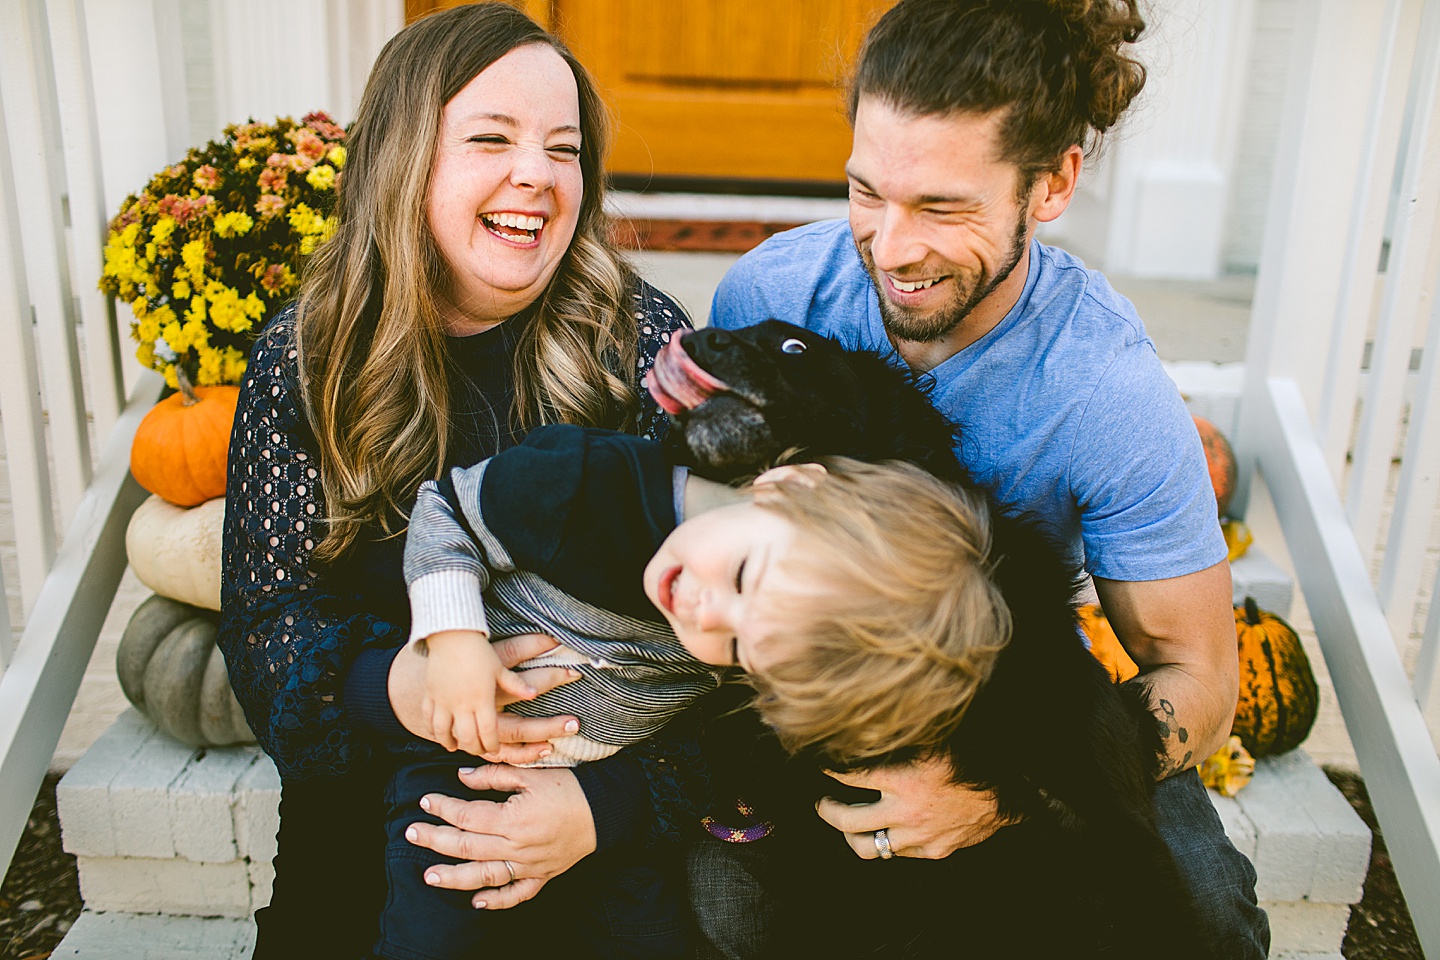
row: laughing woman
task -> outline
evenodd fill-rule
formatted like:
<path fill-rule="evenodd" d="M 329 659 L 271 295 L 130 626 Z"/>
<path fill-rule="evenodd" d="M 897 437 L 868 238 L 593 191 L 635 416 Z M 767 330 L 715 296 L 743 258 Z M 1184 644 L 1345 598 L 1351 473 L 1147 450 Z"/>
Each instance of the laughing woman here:
<path fill-rule="evenodd" d="M 514 8 L 496 3 L 459 7 L 422 19 L 389 41 L 372 71 L 350 139 L 334 237 L 312 259 L 298 303 L 264 331 L 249 360 L 230 450 L 220 643 L 249 722 L 282 776 L 281 820 L 272 903 L 258 913 L 257 957 L 357 957 L 372 949 L 385 890 L 382 791 L 393 743 L 431 733 L 427 720 L 390 705 L 423 676 L 424 661 L 403 645 L 410 622 L 401 567 L 407 512 L 420 482 L 495 455 L 539 423 L 569 422 L 655 435 L 665 420 L 637 385 L 671 332 L 687 323 L 680 307 L 636 278 L 608 242 L 602 204 L 606 120 L 594 84 L 562 44 Z M 678 789 L 658 749 L 640 748 L 572 771 L 487 767 L 458 783 L 442 811 L 479 830 L 433 829 L 420 838 L 455 858 L 414 847 L 415 870 L 439 863 L 442 886 L 481 889 L 490 906 L 514 906 L 588 856 L 586 867 L 636 858 L 655 817 L 649 797 Z M 531 760 L 570 720 L 501 719 L 504 759 Z M 501 646 L 509 666 L 544 649 L 552 640 L 524 636 Z M 505 770 L 509 804 L 484 791 L 495 770 Z M 668 951 L 684 951 L 679 923 L 656 939 Z M 566 678 L 556 670 L 526 673 L 542 689 Z M 524 905 L 505 922 L 526 934 Z"/>

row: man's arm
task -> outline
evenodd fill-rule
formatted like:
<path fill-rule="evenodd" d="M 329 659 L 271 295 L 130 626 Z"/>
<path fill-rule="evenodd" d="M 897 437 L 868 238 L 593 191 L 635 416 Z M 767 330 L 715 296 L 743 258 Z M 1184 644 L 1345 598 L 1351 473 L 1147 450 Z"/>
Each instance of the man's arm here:
<path fill-rule="evenodd" d="M 1141 675 L 1129 682 L 1146 684 L 1162 726 L 1167 755 L 1161 770 L 1162 778 L 1194 766 L 1224 745 L 1233 720 L 1238 691 L 1238 664 L 1235 642 L 1231 579 L 1228 562 L 1223 561 L 1202 571 L 1165 580 L 1130 582 L 1094 578 L 1095 586 L 1106 615 L 1124 647 L 1140 667 Z"/>

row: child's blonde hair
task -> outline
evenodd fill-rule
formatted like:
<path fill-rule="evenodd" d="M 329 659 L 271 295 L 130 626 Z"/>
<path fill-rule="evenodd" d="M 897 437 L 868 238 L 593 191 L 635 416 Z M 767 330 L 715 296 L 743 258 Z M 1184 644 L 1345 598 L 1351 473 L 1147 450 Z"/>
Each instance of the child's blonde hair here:
<path fill-rule="evenodd" d="M 1011 635 L 1011 614 L 991 575 L 989 514 L 983 499 L 905 463 L 869 464 L 842 458 L 824 460 L 829 475 L 813 483 L 793 478 L 755 488 L 756 503 L 790 521 L 797 529 L 796 549 L 788 552 L 783 565 L 804 588 L 773 597 L 771 615 L 786 626 L 785 647 L 796 652 L 754 673 L 758 709 L 788 750 L 816 749 L 839 762 L 856 762 L 907 751 L 932 752 L 952 733 Z"/>

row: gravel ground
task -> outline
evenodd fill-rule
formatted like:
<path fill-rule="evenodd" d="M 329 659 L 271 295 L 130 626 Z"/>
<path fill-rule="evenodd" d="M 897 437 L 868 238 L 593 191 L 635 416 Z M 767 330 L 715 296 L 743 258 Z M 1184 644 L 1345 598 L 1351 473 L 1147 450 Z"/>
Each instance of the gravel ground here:
<path fill-rule="evenodd" d="M 4 960 L 40 960 L 49 956 L 80 913 L 81 907 L 75 858 L 63 852 L 55 799 L 58 775 L 48 775 L 44 781 L 0 892 L 0 957 Z"/>
<path fill-rule="evenodd" d="M 1325 772 L 1373 832 L 1371 861 L 1361 902 L 1352 907 L 1348 929 L 1342 948 L 1342 955 L 1349 960 L 1424 960 L 1404 897 L 1397 882 L 1383 837 L 1377 825 L 1363 780 L 1356 774 L 1325 767 Z"/>
<path fill-rule="evenodd" d="M 62 851 L 55 801 L 56 776 L 46 776 L 0 893 L 0 960 L 43 960 L 49 956 L 81 911 L 75 859 Z M 1342 952 L 1346 960 L 1424 960 L 1405 904 L 1381 835 L 1378 831 L 1363 782 L 1357 775 L 1329 768 L 1325 772 L 1375 833 L 1371 863 L 1361 902 L 1354 907 Z"/>

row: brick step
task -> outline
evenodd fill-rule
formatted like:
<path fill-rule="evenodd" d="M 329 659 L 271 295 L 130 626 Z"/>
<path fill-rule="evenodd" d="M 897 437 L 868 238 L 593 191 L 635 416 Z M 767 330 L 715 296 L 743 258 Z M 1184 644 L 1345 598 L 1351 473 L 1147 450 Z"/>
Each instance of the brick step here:
<path fill-rule="evenodd" d="M 244 919 L 269 901 L 280 783 L 272 763 L 254 747 L 194 749 L 176 744 L 133 710 L 122 715 L 60 782 L 57 796 L 66 850 L 77 855 L 82 893 L 92 928 L 103 919 L 139 914 Z M 1352 904 L 1360 899 L 1372 839 L 1363 822 L 1305 752 L 1299 751 L 1260 761 L 1253 781 L 1234 799 L 1210 795 L 1231 839 L 1256 864 L 1257 894 L 1272 918 L 1272 956 L 1296 959 L 1338 956 Z"/>

